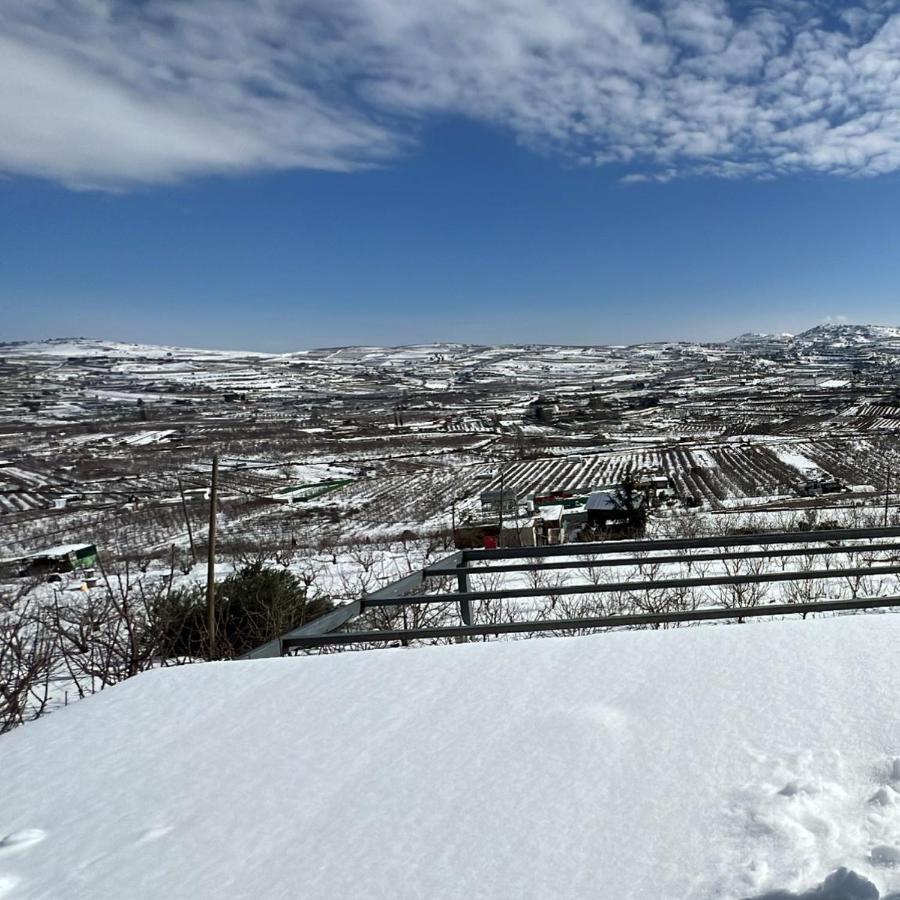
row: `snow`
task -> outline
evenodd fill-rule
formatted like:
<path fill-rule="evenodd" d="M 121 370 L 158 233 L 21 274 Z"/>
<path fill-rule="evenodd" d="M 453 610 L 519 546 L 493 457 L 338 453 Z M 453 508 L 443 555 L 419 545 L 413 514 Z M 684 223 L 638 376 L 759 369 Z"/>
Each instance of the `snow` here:
<path fill-rule="evenodd" d="M 717 462 L 709 451 L 702 449 L 691 449 L 690 454 L 696 466 L 703 468 L 713 469 L 718 468 Z"/>
<path fill-rule="evenodd" d="M 120 438 L 120 442 L 136 446 L 144 446 L 161 442 L 171 435 L 175 433 L 175 429 L 162 429 L 160 430 L 147 430 L 141 431 L 129 436 L 124 436 Z"/>
<path fill-rule="evenodd" d="M 823 474 L 819 466 L 813 462 L 801 453 L 795 450 L 785 446 L 772 446 L 771 450 L 784 464 L 796 469 L 806 477 L 816 477 Z"/>
<path fill-rule="evenodd" d="M 897 615 L 873 615 L 538 640 L 201 665 L 150 672 L 0 738 L 0 897 L 158 897 L 604 897 L 640 900 L 760 897 L 774 889 L 804 893 L 844 865 L 886 892 L 900 888 L 900 725 Z"/>
<path fill-rule="evenodd" d="M 565 510 L 563 505 L 554 504 L 554 505 L 543 506 L 539 510 L 539 516 L 543 521 L 552 522 L 559 522 Z"/>
<path fill-rule="evenodd" d="M 50 339 L 42 341 L 6 343 L 0 345 L 0 354 L 11 357 L 31 355 L 112 358 L 153 358 L 190 356 L 188 357 L 221 358 L 270 357 L 274 355 L 250 351 L 237 351 L 185 348 L 79 338 L 70 339 Z"/>

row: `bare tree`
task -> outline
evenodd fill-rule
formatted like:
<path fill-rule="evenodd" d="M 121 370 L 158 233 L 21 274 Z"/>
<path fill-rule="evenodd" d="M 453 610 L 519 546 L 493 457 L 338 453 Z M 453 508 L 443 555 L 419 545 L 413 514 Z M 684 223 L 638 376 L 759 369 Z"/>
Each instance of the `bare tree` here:
<path fill-rule="evenodd" d="M 55 641 L 52 633 L 43 626 L 36 604 L 27 586 L 4 601 L 0 616 L 0 734 L 39 716 L 46 710 L 50 697 L 50 689 L 56 655 Z"/>

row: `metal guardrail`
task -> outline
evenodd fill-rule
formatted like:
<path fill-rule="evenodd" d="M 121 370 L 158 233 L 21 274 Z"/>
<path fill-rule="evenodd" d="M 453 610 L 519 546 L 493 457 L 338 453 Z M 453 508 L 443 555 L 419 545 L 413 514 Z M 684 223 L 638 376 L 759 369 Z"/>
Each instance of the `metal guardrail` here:
<path fill-rule="evenodd" d="M 900 595 L 860 600 L 839 600 L 792 604 L 774 604 L 759 606 L 727 608 L 703 608 L 660 614 L 638 613 L 612 616 L 496 623 L 466 626 L 421 628 L 404 630 L 349 632 L 321 636 L 305 635 L 285 640 L 284 650 L 309 649 L 329 645 L 403 642 L 413 640 L 485 636 L 513 633 L 525 633 L 545 631 L 574 631 L 671 624 L 700 621 L 707 621 L 790 615 L 840 611 L 861 610 L 900 606 Z"/>
<path fill-rule="evenodd" d="M 597 584 L 570 584 L 478 591 L 461 591 L 453 598 L 462 603 L 478 600 L 502 600 L 565 595 L 647 591 L 686 588 L 710 587 L 862 577 L 880 575 L 900 574 L 900 565 L 891 565 L 766 573 L 742 575 L 704 576 L 669 579 L 649 579 Z M 447 602 L 449 598 L 445 595 L 422 594 L 418 595 L 402 595 L 375 600 L 364 597 L 361 602 L 363 610 L 374 607 L 424 605 Z"/>
<path fill-rule="evenodd" d="M 430 576 L 451 576 L 461 574 L 484 574 L 559 569 L 568 570 L 623 566 L 684 563 L 691 564 L 713 561 L 755 560 L 771 558 L 787 558 L 803 556 L 826 556 L 856 553 L 895 551 L 900 553 L 900 543 L 876 544 L 870 543 L 838 546 L 792 548 L 776 550 L 719 552 L 709 553 L 686 553 L 623 557 L 609 557 L 598 560 L 569 560 L 548 562 L 508 563 L 486 566 L 449 567 L 433 566 L 427 570 Z"/>
<path fill-rule="evenodd" d="M 458 551 L 369 595 L 356 598 L 246 654 L 243 658 L 261 658 L 330 645 L 405 643 L 412 640 L 451 639 L 514 633 L 618 628 L 836 611 L 861 610 L 900 606 L 900 596 L 858 598 L 721 608 L 705 607 L 669 612 L 476 624 L 474 602 L 617 592 L 641 592 L 817 580 L 852 579 L 883 575 L 900 575 L 900 563 L 743 574 L 572 584 L 470 591 L 469 576 L 499 573 L 633 566 L 715 561 L 900 552 L 900 542 L 874 543 L 876 539 L 900 538 L 900 527 L 879 528 L 767 533 L 681 539 L 645 540 Z M 406 629 L 342 630 L 368 609 L 458 603 L 461 625 Z M 424 593 L 429 579 L 456 578 L 456 592 Z M 737 552 L 729 548 L 746 546 L 780 548 Z M 700 554 L 685 553 L 694 549 L 714 551 Z"/>

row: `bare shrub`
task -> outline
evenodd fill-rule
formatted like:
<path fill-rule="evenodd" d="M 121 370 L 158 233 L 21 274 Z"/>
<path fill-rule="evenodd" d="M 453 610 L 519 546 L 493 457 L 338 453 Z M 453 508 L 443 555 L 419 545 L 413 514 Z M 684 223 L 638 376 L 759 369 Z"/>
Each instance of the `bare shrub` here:
<path fill-rule="evenodd" d="M 56 651 L 54 635 L 43 625 L 34 600 L 28 596 L 26 587 L 5 600 L 0 611 L 0 734 L 43 714 L 48 704 Z"/>

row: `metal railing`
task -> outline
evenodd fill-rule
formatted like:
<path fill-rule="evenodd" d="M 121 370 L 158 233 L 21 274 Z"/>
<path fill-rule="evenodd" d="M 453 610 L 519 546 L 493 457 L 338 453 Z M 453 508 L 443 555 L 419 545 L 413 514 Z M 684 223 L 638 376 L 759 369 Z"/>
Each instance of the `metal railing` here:
<path fill-rule="evenodd" d="M 900 606 L 900 596 L 874 596 L 722 607 L 706 606 L 657 612 L 476 623 L 474 604 L 478 601 L 531 599 L 539 597 L 665 590 L 689 590 L 712 587 L 861 578 L 900 575 L 900 561 L 884 563 L 738 574 L 697 575 L 675 578 L 648 577 L 619 581 L 470 590 L 470 577 L 479 575 L 610 569 L 630 565 L 641 571 L 648 566 L 807 557 L 811 559 L 852 554 L 900 553 L 900 531 L 900 527 L 747 534 L 713 537 L 622 541 L 458 551 L 373 593 L 352 600 L 246 654 L 244 658 L 262 658 L 327 646 L 403 644 L 416 640 L 452 639 L 519 633 L 657 626 L 701 621 L 740 620 L 757 617 L 875 609 Z M 344 630 L 368 610 L 457 603 L 460 624 L 424 627 Z M 447 577 L 456 579 L 456 591 L 428 593 L 428 584 Z M 761 549 L 733 550 L 748 546 Z"/>

